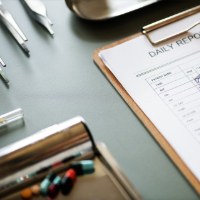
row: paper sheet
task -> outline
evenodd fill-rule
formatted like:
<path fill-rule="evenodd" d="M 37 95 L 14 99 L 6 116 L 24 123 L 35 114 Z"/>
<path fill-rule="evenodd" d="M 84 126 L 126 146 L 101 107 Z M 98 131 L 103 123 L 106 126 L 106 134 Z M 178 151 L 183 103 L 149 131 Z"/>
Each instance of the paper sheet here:
<path fill-rule="evenodd" d="M 188 33 L 162 44 L 156 46 L 152 46 L 144 35 L 117 46 L 110 49 L 101 51 L 100 56 L 107 66 L 120 82 L 125 89 L 147 116 L 157 128 L 181 158 L 199 181 L 200 179 L 200 84 L 193 79 L 200 73 L 200 26 L 197 26 Z M 199 13 L 195 16 L 200 19 Z"/>

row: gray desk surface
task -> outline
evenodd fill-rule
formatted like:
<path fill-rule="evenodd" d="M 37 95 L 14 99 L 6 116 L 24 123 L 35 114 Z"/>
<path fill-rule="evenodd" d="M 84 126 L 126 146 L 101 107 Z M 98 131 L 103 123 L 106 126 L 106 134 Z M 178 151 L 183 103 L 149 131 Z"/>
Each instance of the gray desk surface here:
<path fill-rule="evenodd" d="M 131 181 L 146 200 L 195 200 L 200 198 L 191 186 L 132 111 L 113 87 L 94 63 L 93 64 L 92 54 L 95 49 L 136 33 L 140 31 L 142 26 L 197 5 L 200 1 L 169 1 L 161 2 L 155 5 L 144 8 L 133 13 L 114 19 L 102 22 L 89 22 L 78 18 L 71 13 L 66 6 L 64 0 L 43 0 L 48 10 L 48 14 L 54 25 L 55 36 L 51 37 L 44 28 L 35 22 L 29 15 L 19 0 L 3 0 L 4 4 L 13 15 L 16 21 L 29 40 L 27 44 L 30 50 L 30 57 L 26 56 L 4 26 L 0 23 L 0 55 L 8 65 L 4 70 L 10 80 L 9 87 L 0 81 L 0 115 L 20 107 L 24 110 L 25 116 L 25 122 L 23 126 L 15 127 L 11 127 L 6 130 L 0 132 L 0 148 L 6 145 L 28 136 L 42 129 L 54 124 L 62 122 L 78 115 L 82 116 L 86 121 L 90 128 L 96 141 L 103 141 L 120 165 Z"/>

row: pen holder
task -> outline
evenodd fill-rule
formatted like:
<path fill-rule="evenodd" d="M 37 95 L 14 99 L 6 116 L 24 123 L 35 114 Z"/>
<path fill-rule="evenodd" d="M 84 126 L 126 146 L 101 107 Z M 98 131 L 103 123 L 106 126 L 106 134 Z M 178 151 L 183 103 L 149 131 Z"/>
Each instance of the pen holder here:
<path fill-rule="evenodd" d="M 77 183 L 72 192 L 68 195 L 68 199 L 92 199 L 96 198 L 101 199 L 141 199 L 141 198 L 123 173 L 120 168 L 106 148 L 103 143 L 99 143 L 95 144 L 91 134 L 87 126 L 81 117 L 77 117 L 72 119 L 45 129 L 29 137 L 1 149 L 0 154 L 0 199 L 16 200 L 21 199 L 20 195 L 20 191 L 25 188 L 30 187 L 35 184 L 40 184 L 46 175 L 51 171 L 62 176 L 71 163 L 78 160 L 94 160 L 95 171 L 92 175 L 78 177 Z M 56 199 L 60 200 L 65 199 L 60 193 Z M 43 199 L 41 196 L 34 199 Z"/>

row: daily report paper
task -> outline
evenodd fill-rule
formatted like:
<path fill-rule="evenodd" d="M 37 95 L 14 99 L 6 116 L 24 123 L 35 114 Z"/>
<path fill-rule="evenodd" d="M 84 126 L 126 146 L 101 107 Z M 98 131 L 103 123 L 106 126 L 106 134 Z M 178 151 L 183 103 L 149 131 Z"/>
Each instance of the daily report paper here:
<path fill-rule="evenodd" d="M 107 66 L 119 81 L 132 98 L 147 116 L 169 143 L 200 182 L 200 83 L 194 80 L 200 73 L 200 25 L 188 33 L 169 41 L 159 45 L 153 46 L 144 35 L 138 37 L 125 43 L 109 49 L 101 51 L 99 55 Z"/>

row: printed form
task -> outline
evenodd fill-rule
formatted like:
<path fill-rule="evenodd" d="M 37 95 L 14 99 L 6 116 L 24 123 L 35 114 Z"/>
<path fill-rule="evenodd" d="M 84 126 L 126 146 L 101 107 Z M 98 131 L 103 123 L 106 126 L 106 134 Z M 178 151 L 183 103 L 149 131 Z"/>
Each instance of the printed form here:
<path fill-rule="evenodd" d="M 107 66 L 119 81 L 124 88 L 152 122 L 173 148 L 200 182 L 200 84 L 193 79 L 200 74 L 200 26 L 198 26 L 186 34 L 164 43 L 156 46 L 151 45 L 144 35 L 138 37 L 125 43 L 109 49 L 101 51 L 99 55 Z"/>

